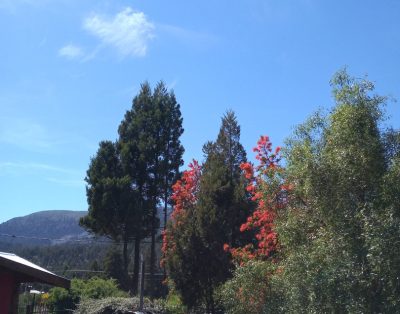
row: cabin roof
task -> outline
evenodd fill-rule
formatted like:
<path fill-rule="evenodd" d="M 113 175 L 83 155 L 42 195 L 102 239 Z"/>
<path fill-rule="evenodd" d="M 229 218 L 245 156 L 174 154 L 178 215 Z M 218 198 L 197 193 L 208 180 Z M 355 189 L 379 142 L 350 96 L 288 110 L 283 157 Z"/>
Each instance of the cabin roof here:
<path fill-rule="evenodd" d="M 0 270 L 9 272 L 13 273 L 16 278 L 21 282 L 40 282 L 48 284 L 65 288 L 70 288 L 70 280 L 55 274 L 35 264 L 12 253 L 0 252 Z"/>

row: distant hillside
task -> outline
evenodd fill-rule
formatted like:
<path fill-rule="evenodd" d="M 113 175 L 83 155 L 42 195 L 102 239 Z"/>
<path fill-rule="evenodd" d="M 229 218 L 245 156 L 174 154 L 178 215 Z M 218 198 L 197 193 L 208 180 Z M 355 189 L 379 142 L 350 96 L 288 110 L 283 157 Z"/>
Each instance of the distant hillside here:
<path fill-rule="evenodd" d="M 22 217 L 17 217 L 0 224 L 0 242 L 27 244 L 41 244 L 45 245 L 66 242 L 69 240 L 88 236 L 85 230 L 79 226 L 79 218 L 85 215 L 88 212 L 82 211 L 70 211 L 52 210 L 38 212 Z M 51 241 L 41 240 L 37 238 L 60 239 L 62 241 Z M 15 235 L 15 238 L 8 237 L 4 235 Z"/>
<path fill-rule="evenodd" d="M 41 211 L 26 216 L 14 218 L 0 224 L 0 251 L 14 253 L 52 271 L 70 278 L 76 276 L 80 277 L 90 276 L 88 272 L 74 271 L 74 269 L 85 270 L 90 270 L 95 262 L 102 270 L 104 257 L 108 250 L 112 247 L 117 247 L 118 250 L 122 250 L 121 245 L 110 243 L 105 237 L 93 239 L 84 229 L 79 226 L 79 218 L 87 214 L 87 212 L 81 211 Z M 141 245 L 146 261 L 150 258 L 150 238 L 143 240 Z M 134 248 L 132 243 L 127 247 L 132 261 Z M 157 254 L 161 256 L 161 249 L 160 238 L 157 238 Z M 161 217 L 162 209 L 158 209 Z"/>

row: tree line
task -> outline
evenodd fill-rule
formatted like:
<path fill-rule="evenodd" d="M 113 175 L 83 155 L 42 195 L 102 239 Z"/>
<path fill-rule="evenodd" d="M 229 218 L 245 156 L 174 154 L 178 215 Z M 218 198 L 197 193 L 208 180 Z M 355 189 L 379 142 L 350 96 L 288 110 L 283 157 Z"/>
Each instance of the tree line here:
<path fill-rule="evenodd" d="M 167 269 L 170 291 L 177 293 L 189 310 L 203 309 L 208 313 L 345 313 L 396 313 L 400 311 L 400 156 L 400 131 L 383 126 L 384 114 L 383 107 L 388 99 L 374 93 L 374 85 L 366 79 L 354 79 L 344 69 L 333 76 L 331 83 L 335 104 L 329 113 L 318 112 L 296 128 L 283 147 L 274 148 L 268 136 L 261 136 L 254 149 L 256 164 L 247 161 L 239 141 L 240 129 L 233 114 L 229 112 L 223 117 L 221 129 L 216 141 L 203 146 L 205 159 L 203 163 L 193 162 L 173 188 L 174 211 L 164 236 L 164 264 Z"/>
<path fill-rule="evenodd" d="M 240 140 L 240 127 L 234 112 L 228 110 L 221 120 L 221 126 L 215 141 L 206 142 L 203 147 L 204 158 L 201 162 L 194 160 L 186 171 L 180 173 L 183 149 L 179 139 L 183 131 L 180 109 L 174 95 L 160 82 L 153 91 L 145 82 L 118 129 L 119 137 L 115 142 L 102 141 L 97 154 L 92 158 L 86 178 L 89 214 L 80 221 L 90 231 L 124 242 L 135 241 L 134 274 L 128 285 L 135 294 L 137 288 L 140 242 L 146 237 L 151 237 L 150 273 L 155 272 L 155 244 L 160 221 L 156 214 L 158 205 L 164 208 L 164 226 L 161 264 L 165 271 L 170 296 L 178 296 L 189 311 L 199 309 L 211 313 L 351 312 L 358 313 L 398 312 L 400 308 L 400 243 L 400 132 L 384 126 L 384 105 L 388 99 L 374 93 L 374 85 L 366 79 L 354 79 L 344 69 L 335 74 L 331 82 L 335 104 L 329 113 L 317 112 L 296 128 L 283 147 L 273 147 L 269 136 L 261 136 L 254 148 L 256 163 L 249 162 Z M 124 245 L 122 263 L 126 274 L 129 262 Z M 173 209 L 167 222 L 169 206 Z"/>

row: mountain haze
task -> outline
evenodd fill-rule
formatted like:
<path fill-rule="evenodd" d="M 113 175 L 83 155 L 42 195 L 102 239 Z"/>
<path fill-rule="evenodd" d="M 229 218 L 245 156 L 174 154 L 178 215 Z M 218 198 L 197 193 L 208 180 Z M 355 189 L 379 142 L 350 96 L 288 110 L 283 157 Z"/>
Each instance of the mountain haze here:
<path fill-rule="evenodd" d="M 87 214 L 86 211 L 51 210 L 36 212 L 25 216 L 13 218 L 1 224 L 0 225 L 0 242 L 10 242 L 22 244 L 41 244 L 45 245 L 63 242 L 87 236 L 87 232 L 83 228 L 79 226 L 79 218 Z M 43 240 L 40 238 L 53 239 L 51 240 Z M 16 237 L 7 236 L 12 235 Z"/>

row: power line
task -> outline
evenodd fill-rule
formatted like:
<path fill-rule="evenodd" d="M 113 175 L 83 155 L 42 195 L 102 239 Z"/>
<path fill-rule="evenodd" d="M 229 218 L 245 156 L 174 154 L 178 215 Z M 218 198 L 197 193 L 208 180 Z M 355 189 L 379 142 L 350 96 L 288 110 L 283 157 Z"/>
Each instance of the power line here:
<path fill-rule="evenodd" d="M 97 243 L 118 244 L 123 244 L 125 243 L 121 241 L 105 240 L 95 238 L 77 239 L 72 239 L 58 238 L 60 239 L 42 237 L 28 236 L 10 234 L 0 233 L 0 237 L 19 238 L 24 239 L 28 239 L 46 241 L 63 242 L 67 243 L 70 242 L 89 243 L 93 242 Z M 140 243 L 151 243 L 151 241 L 145 240 L 141 240 Z M 130 244 L 134 244 L 136 242 L 133 240 L 131 240 L 126 243 Z M 156 241 L 156 243 L 162 243 L 162 241 Z"/>
<path fill-rule="evenodd" d="M 106 271 L 97 271 L 93 270 L 77 269 L 70 269 L 54 270 L 50 268 L 47 268 L 51 271 L 56 273 L 65 272 L 78 272 L 95 273 L 106 273 Z M 153 275 L 158 276 L 162 276 L 165 274 L 161 273 L 155 273 Z M 147 276 L 151 275 L 151 273 L 147 272 L 144 274 Z M 133 275 L 133 272 L 130 272 L 127 274 L 132 275 Z"/>

